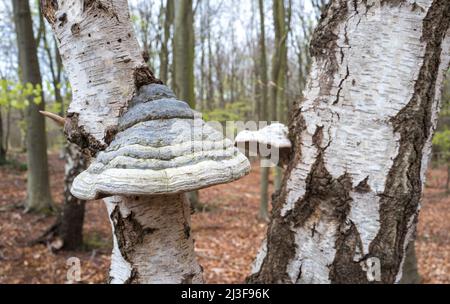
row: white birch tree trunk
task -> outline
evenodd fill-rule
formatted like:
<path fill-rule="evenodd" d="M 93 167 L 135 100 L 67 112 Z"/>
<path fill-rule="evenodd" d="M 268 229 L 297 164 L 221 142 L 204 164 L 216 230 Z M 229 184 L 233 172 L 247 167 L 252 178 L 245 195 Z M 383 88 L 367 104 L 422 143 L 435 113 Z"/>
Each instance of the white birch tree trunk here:
<path fill-rule="evenodd" d="M 450 2 L 446 0 L 332 0 L 315 32 L 311 46 L 313 64 L 303 101 L 296 108 L 290 124 L 290 136 L 295 148 L 285 175 L 281 191 L 274 203 L 273 215 L 264 244 L 255 262 L 250 282 L 278 283 L 359 283 L 375 282 L 392 283 L 399 281 L 406 248 L 414 236 L 421 195 L 440 103 L 442 81 L 450 59 Z"/>
<path fill-rule="evenodd" d="M 161 82 L 154 76 L 145 63 L 133 29 L 126 0 L 42 0 L 42 12 L 51 25 L 58 42 L 58 46 L 64 66 L 72 87 L 73 97 L 68 110 L 65 126 L 65 133 L 70 141 L 89 151 L 94 156 L 101 150 L 105 149 L 117 133 L 118 118 L 127 111 L 128 103 L 142 85 Z M 190 214 L 187 210 L 185 197 L 178 195 L 168 195 L 152 197 L 112 197 L 105 200 L 109 212 L 113 230 L 114 246 L 110 276 L 111 283 L 202 283 L 202 271 L 195 258 L 193 240 L 190 234 Z"/>
<path fill-rule="evenodd" d="M 113 197 L 105 199 L 113 230 L 113 251 L 109 283 L 150 283 L 154 284 L 173 283 L 203 283 L 201 266 L 197 263 L 194 251 L 194 243 L 190 231 L 190 205 L 185 194 L 174 194 L 176 195 L 127 197 Z"/>

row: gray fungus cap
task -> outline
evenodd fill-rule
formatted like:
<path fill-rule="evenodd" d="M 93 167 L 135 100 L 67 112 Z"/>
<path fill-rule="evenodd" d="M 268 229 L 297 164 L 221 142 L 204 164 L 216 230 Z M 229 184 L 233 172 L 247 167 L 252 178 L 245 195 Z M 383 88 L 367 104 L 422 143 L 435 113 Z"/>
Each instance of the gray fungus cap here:
<path fill-rule="evenodd" d="M 247 174 L 250 169 L 249 161 L 234 145 L 219 132 L 204 122 L 198 112 L 192 110 L 187 103 L 175 99 L 175 95 L 164 85 L 151 84 L 142 87 L 130 103 L 128 111 L 119 119 L 119 132 L 106 150 L 99 153 L 88 169 L 77 176 L 73 182 L 71 190 L 72 194 L 80 199 L 89 200 L 115 195 L 156 195 L 186 192 L 236 180 Z"/>

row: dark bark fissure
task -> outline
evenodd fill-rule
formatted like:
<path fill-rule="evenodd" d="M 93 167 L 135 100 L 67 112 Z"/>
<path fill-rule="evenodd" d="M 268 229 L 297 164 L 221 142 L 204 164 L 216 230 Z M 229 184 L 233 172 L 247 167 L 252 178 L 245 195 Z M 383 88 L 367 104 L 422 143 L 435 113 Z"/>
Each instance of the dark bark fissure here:
<path fill-rule="evenodd" d="M 79 126 L 79 113 L 68 113 L 67 116 L 64 128 L 64 132 L 68 141 L 69 141 L 79 146 L 81 149 L 89 151 L 91 155 L 96 155 L 97 152 L 103 150 L 107 147 L 106 145 L 101 143 L 93 136 L 82 127 Z"/>
<path fill-rule="evenodd" d="M 144 228 L 135 217 L 134 213 L 131 211 L 129 215 L 125 217 L 122 216 L 119 205 L 116 205 L 110 217 L 114 227 L 114 233 L 118 243 L 118 247 L 122 256 L 130 265 L 134 265 L 132 258 L 137 246 L 143 243 L 145 235 L 151 234 L 156 231 L 156 229 L 150 228 Z M 139 283 L 139 272 L 134 266 L 131 270 L 131 274 L 124 284 Z M 111 281 L 112 277 L 108 280 Z"/>
<path fill-rule="evenodd" d="M 306 180 L 306 191 L 304 196 L 295 203 L 294 208 L 283 217 L 280 213 L 288 193 L 286 189 L 282 189 L 281 193 L 274 201 L 273 217 L 269 227 L 267 246 L 267 254 L 259 272 L 249 277 L 248 281 L 254 283 L 292 283 L 286 271 L 289 262 L 294 258 L 296 253 L 295 236 L 293 229 L 304 226 L 307 221 L 316 216 L 318 221 L 325 216 L 338 225 L 340 230 L 348 229 L 345 221 L 350 210 L 352 183 L 350 176 L 346 174 L 334 179 L 326 169 L 323 157 L 326 147 L 322 148 L 323 140 L 323 127 L 318 127 L 313 137 L 313 143 L 318 150 L 318 155 Z M 290 172 L 301 159 L 301 155 L 297 152 L 287 170 Z M 300 114 L 297 118 L 299 123 L 293 128 L 302 130 L 305 126 Z M 356 240 L 354 244 L 361 244 L 358 232 L 350 234 Z M 312 237 L 322 237 L 316 234 L 315 225 L 310 230 Z M 294 141 L 294 146 L 299 146 L 297 140 L 301 140 L 299 135 Z M 337 244 L 345 240 L 338 239 Z M 350 249 L 355 250 L 356 245 Z M 286 179 L 289 174 L 285 174 Z"/>

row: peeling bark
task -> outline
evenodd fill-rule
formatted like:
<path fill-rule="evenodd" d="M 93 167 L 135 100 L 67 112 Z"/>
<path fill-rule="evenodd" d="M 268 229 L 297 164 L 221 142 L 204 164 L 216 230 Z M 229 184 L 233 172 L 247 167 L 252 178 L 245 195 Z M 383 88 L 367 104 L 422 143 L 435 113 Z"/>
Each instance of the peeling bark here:
<path fill-rule="evenodd" d="M 421 195 L 440 103 L 442 81 L 450 60 L 450 4 L 447 0 L 395 1 L 383 1 L 379 4 L 362 0 L 336 0 L 331 2 L 314 34 L 311 49 L 313 63 L 309 80 L 304 93 L 304 99 L 297 107 L 290 122 L 290 136 L 294 146 L 294 154 L 289 163 L 281 190 L 274 203 L 273 217 L 268 230 L 265 250 L 260 253 L 258 263 L 248 281 L 262 283 L 394 283 L 399 281 L 407 247 L 414 235 Z"/>

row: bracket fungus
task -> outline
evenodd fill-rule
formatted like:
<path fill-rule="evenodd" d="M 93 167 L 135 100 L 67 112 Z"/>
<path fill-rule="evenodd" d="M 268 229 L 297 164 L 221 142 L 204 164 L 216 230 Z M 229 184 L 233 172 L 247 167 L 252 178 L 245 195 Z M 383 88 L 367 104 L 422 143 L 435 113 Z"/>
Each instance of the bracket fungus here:
<path fill-rule="evenodd" d="M 256 131 L 244 130 L 238 133 L 235 139 L 235 145 L 240 148 L 240 149 L 250 153 L 250 155 L 254 156 L 258 155 L 262 158 L 269 161 L 274 164 L 279 164 L 281 165 L 285 163 L 291 153 L 292 144 L 288 137 L 288 129 L 284 124 L 278 123 L 273 123 Z"/>
<path fill-rule="evenodd" d="M 206 124 L 185 102 L 177 100 L 172 92 L 165 85 L 151 84 L 142 87 L 128 105 L 128 109 L 119 119 L 118 132 L 108 147 L 97 155 L 91 165 L 74 180 L 71 191 L 78 198 L 87 200 L 107 197 L 106 201 L 109 210 L 114 233 L 114 245 L 110 276 L 113 283 L 133 282 L 146 283 L 202 283 L 202 273 L 193 253 L 193 241 L 190 232 L 190 207 L 184 193 L 218 184 L 234 181 L 247 174 L 250 169 L 249 161 L 234 145 L 219 132 Z"/>

